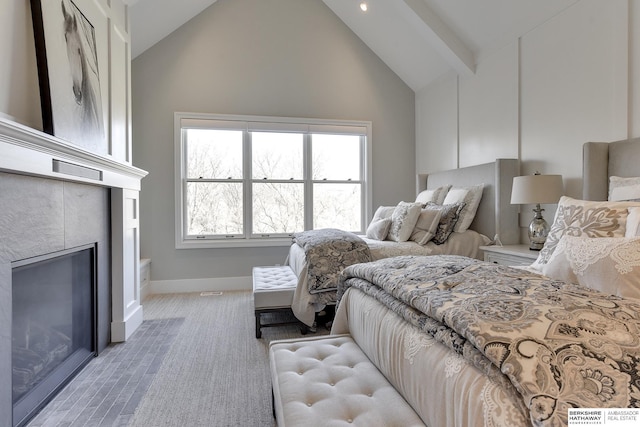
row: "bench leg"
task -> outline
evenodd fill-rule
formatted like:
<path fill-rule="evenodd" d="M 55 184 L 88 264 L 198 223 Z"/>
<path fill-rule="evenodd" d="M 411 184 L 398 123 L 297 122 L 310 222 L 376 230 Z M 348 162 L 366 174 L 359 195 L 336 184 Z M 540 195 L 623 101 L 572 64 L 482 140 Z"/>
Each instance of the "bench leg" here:
<path fill-rule="evenodd" d="M 275 403 L 275 398 L 273 390 L 273 386 L 272 389 L 272 412 L 274 420 L 276 418 Z"/>
<path fill-rule="evenodd" d="M 255 331 L 256 337 L 257 339 L 261 338 L 261 328 L 260 313 L 257 311 L 255 311 L 255 321 L 256 333 Z"/>

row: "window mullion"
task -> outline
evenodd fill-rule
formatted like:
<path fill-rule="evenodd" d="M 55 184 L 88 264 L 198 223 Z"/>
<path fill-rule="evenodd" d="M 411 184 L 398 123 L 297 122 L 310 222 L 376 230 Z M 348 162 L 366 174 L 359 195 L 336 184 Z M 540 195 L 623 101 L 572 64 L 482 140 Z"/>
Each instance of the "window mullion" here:
<path fill-rule="evenodd" d="M 359 176 L 360 183 L 361 205 L 361 223 L 364 231 L 368 222 L 368 194 L 367 185 L 371 185 L 367 181 L 366 177 L 368 169 L 366 155 L 367 155 L 366 144 L 366 136 L 359 136 L 360 146 L 360 178 Z"/>
<path fill-rule="evenodd" d="M 243 133 L 243 179 L 244 209 L 243 213 L 244 223 L 244 239 L 250 239 L 253 233 L 253 211 L 252 206 L 253 193 L 252 170 L 252 143 L 251 132 L 245 130 Z"/>
<path fill-rule="evenodd" d="M 305 230 L 313 229 L 313 191 L 312 160 L 311 137 L 311 133 L 305 133 L 303 138 L 304 174 L 304 206 L 305 204 L 304 213 L 304 218 Z"/>
<path fill-rule="evenodd" d="M 182 191 L 181 196 L 182 201 L 181 204 L 181 216 L 182 236 L 188 236 L 188 227 L 186 219 L 188 216 L 188 203 L 187 196 L 188 192 L 187 187 L 188 180 L 187 173 L 188 168 L 187 165 L 187 143 L 186 145 L 187 132 L 183 129 L 181 130 L 180 147 L 181 156 L 180 163 L 181 191 Z"/>

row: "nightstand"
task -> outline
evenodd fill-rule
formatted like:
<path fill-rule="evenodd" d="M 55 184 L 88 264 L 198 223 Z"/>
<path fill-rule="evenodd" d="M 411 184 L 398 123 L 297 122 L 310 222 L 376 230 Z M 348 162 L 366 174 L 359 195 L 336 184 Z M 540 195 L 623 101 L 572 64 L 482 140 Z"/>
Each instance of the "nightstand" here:
<path fill-rule="evenodd" d="M 538 258 L 539 251 L 530 250 L 528 245 L 521 245 L 489 246 L 480 246 L 480 248 L 484 253 L 484 260 L 487 261 L 503 265 L 524 266 L 532 264 Z"/>

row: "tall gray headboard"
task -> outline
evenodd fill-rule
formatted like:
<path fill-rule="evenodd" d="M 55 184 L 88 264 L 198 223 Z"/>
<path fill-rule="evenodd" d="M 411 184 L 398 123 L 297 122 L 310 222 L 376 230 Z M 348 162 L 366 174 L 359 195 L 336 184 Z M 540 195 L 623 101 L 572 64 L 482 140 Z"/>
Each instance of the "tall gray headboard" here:
<path fill-rule="evenodd" d="M 588 142 L 583 145 L 583 200 L 603 201 L 607 200 L 609 176 L 632 177 L 640 176 L 640 138 L 610 142 Z"/>
<path fill-rule="evenodd" d="M 511 192 L 513 177 L 519 176 L 520 166 L 519 159 L 497 159 L 495 162 L 479 165 L 426 174 L 417 174 L 417 190 L 431 189 L 450 184 L 454 186 L 469 186 L 484 183 L 483 195 L 473 222 L 470 228 L 493 239 L 497 234 L 503 244 L 515 244 L 519 243 L 520 234 L 518 218 L 519 206 L 510 204 Z"/>

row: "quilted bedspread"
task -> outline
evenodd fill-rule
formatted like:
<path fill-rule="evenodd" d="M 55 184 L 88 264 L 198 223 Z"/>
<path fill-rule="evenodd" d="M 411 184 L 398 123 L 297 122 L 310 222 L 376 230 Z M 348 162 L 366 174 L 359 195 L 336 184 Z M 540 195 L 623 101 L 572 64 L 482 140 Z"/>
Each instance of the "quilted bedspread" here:
<path fill-rule="evenodd" d="M 567 426 L 568 408 L 639 407 L 640 400 L 640 301 L 610 296 L 576 285 L 554 280 L 524 270 L 487 263 L 464 257 L 443 255 L 426 257 L 404 256 L 349 266 L 345 269 L 338 293 L 342 295 L 348 287 L 354 287 L 375 298 L 402 317 L 462 356 L 503 387 L 517 390 L 534 426 Z"/>
<path fill-rule="evenodd" d="M 311 294 L 336 290 L 340 279 L 340 274 L 345 267 L 358 263 L 371 261 L 371 256 L 369 248 L 365 242 L 355 234 L 337 229 L 326 228 L 295 233 L 292 240 L 304 249 L 308 270 L 308 287 Z"/>

